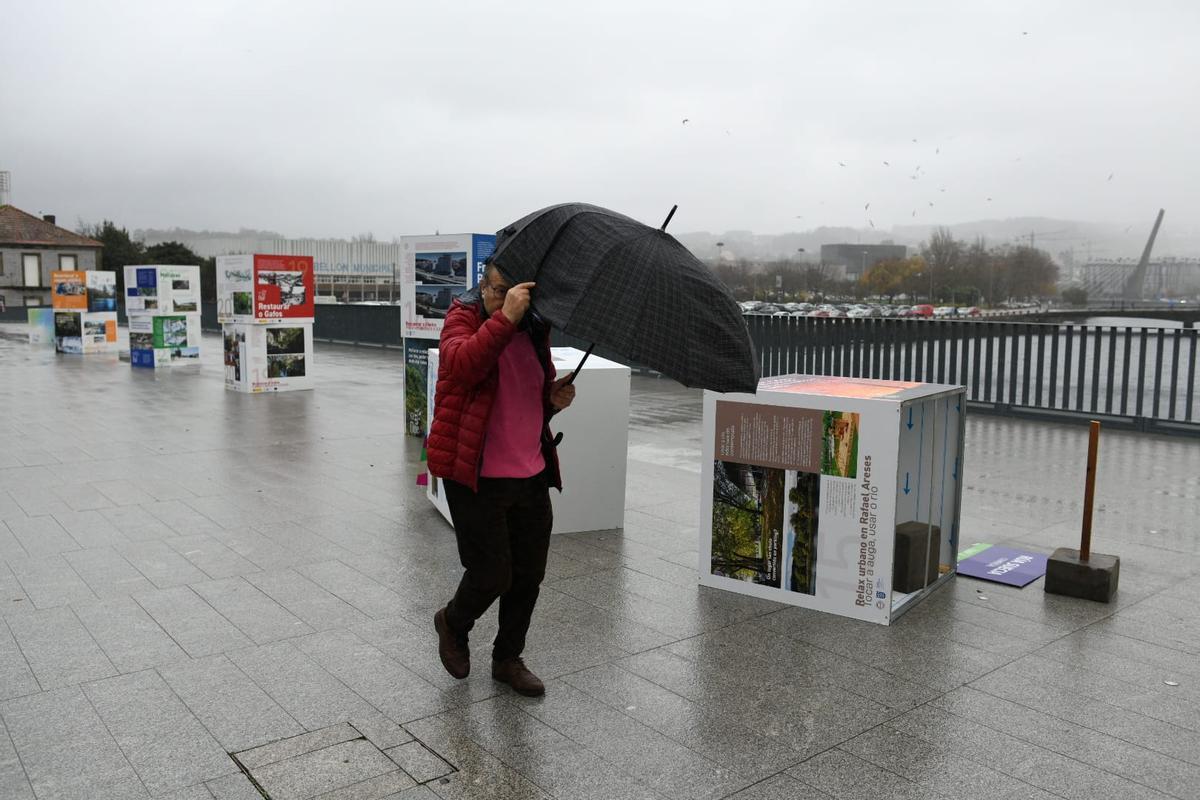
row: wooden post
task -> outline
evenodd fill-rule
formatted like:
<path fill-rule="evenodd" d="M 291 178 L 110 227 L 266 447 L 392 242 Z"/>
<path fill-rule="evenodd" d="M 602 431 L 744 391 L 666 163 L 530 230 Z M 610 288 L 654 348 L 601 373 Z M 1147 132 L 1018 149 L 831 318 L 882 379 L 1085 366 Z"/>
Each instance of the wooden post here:
<path fill-rule="evenodd" d="M 1079 560 L 1083 562 L 1089 561 L 1094 496 L 1100 426 L 1100 422 L 1093 420 L 1090 424 L 1090 431 L 1086 475 L 1085 493 L 1080 547 L 1079 552 Z"/>

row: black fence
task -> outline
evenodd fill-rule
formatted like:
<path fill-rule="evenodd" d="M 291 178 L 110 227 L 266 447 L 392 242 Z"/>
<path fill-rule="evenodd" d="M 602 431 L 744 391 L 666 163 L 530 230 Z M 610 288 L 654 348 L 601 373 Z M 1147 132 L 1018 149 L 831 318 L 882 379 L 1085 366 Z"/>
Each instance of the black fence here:
<path fill-rule="evenodd" d="M 966 385 L 971 407 L 996 413 L 1047 418 L 1081 417 L 1101 419 L 1121 427 L 1200 435 L 1200 419 L 1196 407 L 1197 329 L 1165 328 L 1006 322 L 746 316 L 746 320 L 758 352 L 763 376 L 802 373 Z"/>
<path fill-rule="evenodd" d="M 765 376 L 801 373 L 966 385 L 971 408 L 994 413 L 1054 419 L 1098 418 L 1112 425 L 1142 430 L 1200 435 L 1200 411 L 1197 407 L 1197 363 L 1200 359 L 1198 329 L 995 321 L 781 317 L 748 315 L 746 319 Z M 402 347 L 401 308 L 394 306 L 317 305 L 314 339 L 386 347 Z M 205 330 L 219 330 L 215 303 L 202 306 L 202 325 Z M 588 343 L 555 333 L 555 345 L 585 348 Z M 0 319 L 25 320 L 25 309 L 10 308 Z M 626 361 L 597 347 L 596 354 Z"/>

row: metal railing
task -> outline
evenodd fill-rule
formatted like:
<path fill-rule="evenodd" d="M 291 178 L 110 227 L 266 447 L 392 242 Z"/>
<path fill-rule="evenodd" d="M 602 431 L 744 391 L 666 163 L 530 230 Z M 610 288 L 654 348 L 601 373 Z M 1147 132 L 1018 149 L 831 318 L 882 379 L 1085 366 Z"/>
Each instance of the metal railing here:
<path fill-rule="evenodd" d="M 763 376 L 801 373 L 966 385 L 969 404 L 976 409 L 1004 414 L 1050 418 L 1099 418 L 1121 427 L 1200 435 L 1200 411 L 1196 407 L 1198 346 L 1196 329 L 980 321 L 774 317 L 749 315 L 745 318 L 758 353 Z"/>

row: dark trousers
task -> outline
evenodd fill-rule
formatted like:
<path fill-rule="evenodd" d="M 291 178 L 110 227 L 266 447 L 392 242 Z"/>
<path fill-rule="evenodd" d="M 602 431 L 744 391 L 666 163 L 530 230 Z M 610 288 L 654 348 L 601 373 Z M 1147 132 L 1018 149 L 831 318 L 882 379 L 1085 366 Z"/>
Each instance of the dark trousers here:
<path fill-rule="evenodd" d="M 479 617 L 499 598 L 499 630 L 493 645 L 493 659 L 500 660 L 517 657 L 524 649 L 526 635 L 544 576 L 553 517 L 547 477 L 543 474 L 526 479 L 480 478 L 478 492 L 451 480 L 442 481 L 454 525 L 461 562 L 466 571 L 446 611 L 447 622 L 452 630 L 465 637 Z"/>

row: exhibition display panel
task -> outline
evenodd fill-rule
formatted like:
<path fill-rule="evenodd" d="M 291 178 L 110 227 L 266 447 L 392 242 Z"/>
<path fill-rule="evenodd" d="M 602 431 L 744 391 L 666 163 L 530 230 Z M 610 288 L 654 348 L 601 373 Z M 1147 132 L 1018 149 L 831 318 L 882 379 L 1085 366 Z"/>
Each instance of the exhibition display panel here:
<path fill-rule="evenodd" d="M 201 350 L 200 279 L 199 266 L 142 265 L 125 267 L 125 300 L 129 331 L 130 364 L 134 367 L 159 368 L 175 365 L 199 364 Z"/>
<path fill-rule="evenodd" d="M 551 428 L 563 436 L 557 447 L 563 484 L 562 494 L 552 488 L 550 493 L 554 510 L 554 534 L 623 528 L 624 518 L 630 398 L 630 367 L 591 355 L 574 381 L 577 391 L 573 405 L 552 417 Z M 584 353 L 574 348 L 552 348 L 552 358 L 558 376 L 565 376 L 576 368 Z M 428 350 L 427 418 L 432 421 L 440 352 L 434 348 Z M 429 475 L 426 495 L 449 522 L 450 516 L 440 479 Z"/>
<path fill-rule="evenodd" d="M 700 584 L 886 625 L 956 570 L 963 459 L 965 388 L 956 386 L 824 376 L 790 375 L 761 379 L 756 394 L 704 392 L 701 532 L 698 543 Z"/>
<path fill-rule="evenodd" d="M 402 338 L 439 339 L 444 318 L 454 299 L 478 284 L 483 272 L 485 259 L 494 251 L 496 236 L 491 234 L 467 234 L 401 237 L 402 255 L 401 272 Z"/>
<path fill-rule="evenodd" d="M 227 389 L 255 394 L 310 389 L 313 385 L 313 358 L 314 284 L 313 257 L 307 256 L 253 254 L 217 257 L 218 319 L 222 322 L 225 383 Z"/>
<path fill-rule="evenodd" d="M 311 371 L 313 358 L 312 324 L 273 323 L 265 325 L 223 324 L 223 358 L 226 389 L 254 394 L 262 393 L 311 389 L 313 384 Z"/>
<path fill-rule="evenodd" d="M 116 273 L 104 271 L 55 271 L 51 273 L 54 345 L 57 352 L 71 354 L 115 353 L 117 349 Z M 42 336 L 31 329 L 31 341 Z M 30 320 L 44 325 L 44 316 Z"/>
<path fill-rule="evenodd" d="M 261 324 L 286 321 L 313 323 L 315 290 L 313 260 L 311 256 L 243 254 L 216 257 L 218 321 L 224 323 Z"/>

